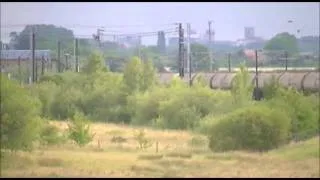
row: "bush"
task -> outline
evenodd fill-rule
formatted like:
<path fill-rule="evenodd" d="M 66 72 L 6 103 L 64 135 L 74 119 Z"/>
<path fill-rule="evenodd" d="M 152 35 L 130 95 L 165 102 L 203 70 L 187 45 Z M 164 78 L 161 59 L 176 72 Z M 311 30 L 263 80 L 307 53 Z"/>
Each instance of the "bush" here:
<path fill-rule="evenodd" d="M 41 105 L 40 101 L 36 98 L 32 97 L 27 90 L 19 86 L 16 82 L 12 81 L 1 75 L 1 127 L 1 148 L 13 150 L 27 150 L 31 149 L 34 141 L 39 137 L 39 133 L 40 127 L 41 122 L 38 117 Z"/>
<path fill-rule="evenodd" d="M 63 143 L 66 140 L 64 136 L 60 133 L 58 128 L 55 126 L 51 125 L 48 123 L 46 123 L 43 128 L 40 135 L 41 141 L 40 139 L 41 144 L 46 145 L 54 145 Z"/>
<path fill-rule="evenodd" d="M 52 117 L 51 112 L 52 104 L 54 101 L 55 97 L 59 90 L 59 87 L 55 84 L 51 82 L 41 82 L 43 83 L 35 84 L 32 88 L 32 90 L 36 97 L 37 96 L 40 100 L 42 105 L 41 116 L 47 118 Z"/>
<path fill-rule="evenodd" d="M 163 88 L 159 88 L 157 89 L 153 89 L 152 91 L 148 91 L 145 93 L 140 93 L 130 97 L 128 103 L 129 107 L 133 107 L 132 110 L 131 114 L 132 118 L 132 123 L 136 125 L 151 125 L 152 121 L 152 120 L 156 119 L 159 115 L 159 112 L 160 102 L 167 100 L 171 97 L 169 92 L 167 89 Z"/>
<path fill-rule="evenodd" d="M 85 118 L 83 114 L 77 112 L 71 120 L 71 121 L 68 125 L 69 138 L 75 142 L 81 147 L 82 147 L 89 143 L 93 140 L 94 134 L 91 134 L 90 131 L 90 127 L 89 123 Z"/>
<path fill-rule="evenodd" d="M 134 137 L 134 138 L 137 142 L 138 144 L 138 148 L 142 150 L 149 148 L 152 144 L 150 140 L 146 137 L 146 133 L 142 130 L 137 131 L 139 132 L 135 132 Z"/>
<path fill-rule="evenodd" d="M 277 93 L 274 98 L 268 101 L 268 106 L 280 109 L 288 113 L 291 119 L 292 126 L 291 131 L 292 136 L 291 139 L 296 140 L 305 140 L 312 137 L 317 135 L 319 132 L 319 103 L 315 102 L 319 100 L 310 100 L 310 97 L 307 97 L 293 89 L 286 89 L 280 88 L 282 89 L 278 89 Z"/>
<path fill-rule="evenodd" d="M 221 109 L 225 108 L 226 102 L 232 102 L 226 100 L 231 99 L 231 93 L 220 91 L 213 91 L 209 88 L 199 83 L 194 84 L 191 88 L 179 79 L 173 79 L 169 87 L 162 87 L 154 88 L 142 94 L 140 93 L 133 96 L 129 99 L 129 106 L 134 107 L 132 111 L 132 123 L 140 125 L 152 125 L 163 128 L 180 129 L 192 129 L 196 127 L 201 118 L 206 116 L 210 113 L 218 114 Z"/>
<path fill-rule="evenodd" d="M 112 122 L 117 122 L 121 120 L 120 116 L 121 110 L 126 104 L 122 100 L 123 96 L 121 90 L 122 77 L 116 74 L 108 73 L 98 73 L 100 75 L 91 81 L 92 87 L 84 90 L 84 95 L 81 99 L 82 109 L 86 115 L 90 116 L 93 120 L 105 122 L 107 121 Z"/>
<path fill-rule="evenodd" d="M 231 92 L 235 103 L 241 106 L 243 106 L 245 105 L 252 100 L 253 85 L 252 84 L 250 78 L 250 74 L 246 67 L 243 65 L 240 66 L 240 71 L 236 73 L 236 75 L 233 80 L 232 83 L 232 87 Z"/>
<path fill-rule="evenodd" d="M 64 83 L 64 81 L 62 77 L 58 74 L 54 75 L 55 74 L 47 74 L 45 75 L 40 77 L 39 81 L 40 83 L 45 82 L 51 82 L 57 84 L 55 85 L 60 85 Z"/>
<path fill-rule="evenodd" d="M 55 98 L 52 103 L 51 108 L 51 113 L 53 117 L 54 118 L 63 120 L 68 118 L 72 118 L 75 114 L 80 108 L 81 101 L 80 101 L 83 94 L 80 89 L 73 87 L 68 87 L 62 86 L 59 91 L 55 94 Z"/>
<path fill-rule="evenodd" d="M 170 100 L 168 101 L 163 102 L 160 104 L 160 108 L 159 110 L 162 122 L 161 124 L 162 124 L 164 128 L 175 129 L 193 129 L 201 119 L 199 111 L 197 111 L 196 107 L 189 106 L 185 105 L 183 101 L 178 102 L 174 100 Z"/>
<path fill-rule="evenodd" d="M 270 81 L 265 83 L 262 89 L 264 97 L 264 99 L 268 99 L 267 100 L 274 98 L 277 94 L 277 93 L 280 88 L 283 88 L 278 79 L 274 76 L 272 76 Z"/>
<path fill-rule="evenodd" d="M 290 128 L 290 120 L 286 113 L 283 113 L 283 111 L 270 108 L 264 105 L 258 105 L 257 105 L 239 109 L 223 117 L 214 123 L 210 131 L 210 137 L 209 146 L 212 151 L 244 150 L 260 151 L 269 150 L 277 147 L 286 143 L 288 139 Z"/>

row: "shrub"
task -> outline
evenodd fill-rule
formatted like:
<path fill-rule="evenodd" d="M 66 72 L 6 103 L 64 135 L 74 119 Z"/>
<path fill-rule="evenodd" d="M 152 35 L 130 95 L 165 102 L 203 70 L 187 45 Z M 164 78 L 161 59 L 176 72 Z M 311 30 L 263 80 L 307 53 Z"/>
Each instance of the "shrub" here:
<path fill-rule="evenodd" d="M 232 87 L 231 92 L 233 96 L 234 100 L 235 103 L 241 106 L 242 106 L 248 103 L 247 102 L 251 101 L 252 98 L 253 86 L 250 80 L 250 74 L 246 67 L 243 65 L 240 66 L 240 71 L 236 73 L 236 75 L 233 80 L 232 83 Z"/>
<path fill-rule="evenodd" d="M 71 121 L 68 125 L 69 138 L 75 142 L 81 147 L 85 146 L 87 144 L 93 140 L 94 135 L 90 133 L 90 127 L 89 123 L 85 118 L 83 114 L 77 112 L 71 120 Z"/>
<path fill-rule="evenodd" d="M 159 112 L 160 102 L 167 100 L 171 97 L 169 92 L 168 89 L 163 88 L 160 88 L 156 89 L 151 90 L 153 91 L 148 91 L 145 93 L 140 93 L 130 97 L 128 103 L 129 106 L 134 107 L 131 114 L 132 116 L 132 123 L 138 125 L 151 125 L 152 121 L 152 120 L 156 119 L 159 115 Z"/>
<path fill-rule="evenodd" d="M 142 150 L 145 149 L 149 148 L 152 144 L 150 140 L 146 137 L 146 133 L 142 130 L 140 130 L 134 134 L 134 138 L 137 142 L 138 144 L 138 148 Z"/>
<path fill-rule="evenodd" d="M 289 114 L 291 121 L 292 126 L 291 131 L 292 136 L 291 139 L 296 140 L 304 140 L 313 137 L 319 133 L 319 103 L 315 103 L 316 100 L 311 101 L 309 97 L 306 97 L 302 94 L 293 89 L 282 89 L 282 88 L 277 91 L 277 95 L 272 99 L 267 102 L 270 107 L 281 109 Z"/>
<path fill-rule="evenodd" d="M 62 77 L 58 74 L 54 75 L 55 74 L 47 74 L 45 75 L 40 77 L 39 81 L 40 83 L 45 82 L 52 82 L 56 84 L 56 85 L 60 85 L 64 83 L 64 81 Z"/>
<path fill-rule="evenodd" d="M 269 108 L 264 105 L 258 105 L 257 105 L 239 109 L 223 117 L 214 124 L 210 131 L 209 144 L 210 149 L 214 151 L 241 150 L 245 150 L 260 151 L 269 150 L 277 147 L 286 143 L 288 139 L 290 128 L 290 120 L 286 113 L 284 113 L 280 110 Z"/>
<path fill-rule="evenodd" d="M 163 127 L 165 128 L 174 129 L 193 129 L 197 124 L 200 120 L 200 114 L 194 106 L 189 107 L 182 101 L 178 102 L 174 100 L 170 100 L 168 101 L 162 102 L 160 105 L 160 109 L 159 109 Z"/>
<path fill-rule="evenodd" d="M 195 136 L 191 138 L 188 142 L 189 145 L 193 147 L 199 147 L 203 146 L 207 143 L 206 139 L 200 136 Z"/>
<path fill-rule="evenodd" d="M 58 128 L 55 126 L 51 125 L 48 123 L 46 123 L 43 128 L 40 135 L 40 140 L 41 144 L 46 145 L 53 145 L 60 144 L 64 142 L 65 142 L 65 137 L 60 133 Z"/>
<path fill-rule="evenodd" d="M 270 81 L 265 83 L 262 89 L 264 97 L 264 99 L 270 99 L 274 98 L 277 94 L 278 90 L 281 88 L 283 88 L 280 83 L 278 79 L 274 76 L 272 76 Z"/>
<path fill-rule="evenodd" d="M 38 139 L 40 127 L 41 122 L 38 117 L 40 109 L 41 103 L 37 98 L 33 98 L 26 89 L 20 87 L 18 83 L 12 81 L 1 75 L 1 122 L 0 126 L 1 138 L 1 144 L 2 148 L 6 149 L 15 150 L 30 150 L 32 147 L 34 141 Z"/>
<path fill-rule="evenodd" d="M 51 82 L 41 82 L 43 83 L 35 84 L 32 89 L 34 93 L 40 100 L 42 105 L 41 116 L 47 118 L 52 117 L 51 114 L 51 110 L 52 104 L 54 101 L 56 95 L 59 90 L 59 87 L 55 84 Z"/>
<path fill-rule="evenodd" d="M 81 102 L 80 99 L 83 95 L 83 94 L 80 89 L 73 87 L 63 87 L 65 86 L 61 87 L 59 91 L 56 93 L 54 101 L 52 102 L 51 109 L 51 113 L 54 119 L 62 119 L 72 118 L 77 111 L 79 111 Z"/>
<path fill-rule="evenodd" d="M 94 79 L 90 82 L 92 87 L 85 89 L 83 97 L 81 99 L 81 108 L 85 113 L 85 114 L 90 116 L 93 120 L 107 122 L 105 121 L 118 122 L 120 119 L 120 114 L 122 109 L 126 104 L 122 102 L 122 98 L 127 98 L 122 96 L 121 87 L 122 77 L 116 74 L 108 73 L 99 73 L 99 76 Z"/>
<path fill-rule="evenodd" d="M 195 84 L 190 88 L 178 79 L 174 79 L 170 85 L 171 86 L 166 88 L 164 87 L 154 88 L 142 94 L 141 93 L 137 94 L 129 99 L 129 106 L 134 107 L 132 111 L 132 123 L 142 125 L 152 125 L 163 128 L 180 129 L 192 129 L 197 126 L 200 119 L 213 112 L 218 114 L 218 111 L 224 107 L 226 102 L 231 102 L 226 100 L 231 97 L 229 93 L 221 91 L 213 91 L 207 87 L 200 84 Z"/>

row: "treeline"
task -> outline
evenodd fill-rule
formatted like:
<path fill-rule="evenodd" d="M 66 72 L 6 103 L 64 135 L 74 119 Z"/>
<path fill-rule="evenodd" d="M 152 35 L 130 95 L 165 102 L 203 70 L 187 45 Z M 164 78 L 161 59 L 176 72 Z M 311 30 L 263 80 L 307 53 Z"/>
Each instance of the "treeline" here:
<path fill-rule="evenodd" d="M 146 126 L 163 129 L 181 129 L 199 132 L 207 135 L 210 140 L 210 147 L 213 151 L 244 150 L 262 151 L 272 149 L 288 143 L 293 140 L 304 140 L 319 134 L 319 103 L 317 94 L 306 96 L 293 89 L 285 89 L 275 80 L 263 88 L 265 99 L 261 101 L 252 101 L 252 95 L 253 87 L 249 80 L 248 71 L 242 66 L 236 77 L 231 91 L 212 90 L 206 86 L 201 77 L 190 87 L 178 78 L 173 79 L 171 83 L 166 85 L 158 83 L 153 65 L 149 60 L 144 62 L 135 56 L 125 67 L 123 74 L 111 72 L 104 67 L 102 54 L 93 53 L 80 73 L 68 72 L 57 74 L 48 74 L 42 77 L 39 83 L 32 85 L 20 86 L 17 82 L 1 77 L 1 144 L 3 148 L 16 149 L 24 149 L 24 147 L 32 147 L 33 142 L 41 139 L 41 123 L 49 119 L 62 121 L 69 120 L 86 119 L 92 122 L 121 123 L 140 126 Z"/>

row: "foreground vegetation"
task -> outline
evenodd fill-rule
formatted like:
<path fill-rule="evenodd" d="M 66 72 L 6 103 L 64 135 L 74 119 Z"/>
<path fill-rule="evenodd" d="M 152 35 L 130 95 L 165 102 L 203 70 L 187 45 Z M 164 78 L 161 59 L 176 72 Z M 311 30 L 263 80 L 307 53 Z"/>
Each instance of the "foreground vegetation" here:
<path fill-rule="evenodd" d="M 242 66 L 235 79 L 231 91 L 210 90 L 200 78 L 190 87 L 178 78 L 166 85 L 157 82 L 156 74 L 150 61 L 143 62 L 135 57 L 125 66 L 123 74 L 109 72 L 102 63 L 103 57 L 98 53 L 94 53 L 79 73 L 67 72 L 59 74 L 48 74 L 40 79 L 39 83 L 32 85 L 22 85 L 1 75 L 1 155 L 3 160 L 1 168 L 2 176 L 160 176 L 223 176 L 276 176 L 319 177 L 318 169 L 319 151 L 317 151 L 319 130 L 319 95 L 305 95 L 293 89 L 282 88 L 275 79 L 263 89 L 265 99 L 261 101 L 252 101 L 252 88 L 246 68 Z M 305 150 L 298 149 L 301 143 L 311 147 Z M 297 149 L 291 152 L 291 147 Z M 289 145 L 293 142 L 299 144 Z M 142 127 L 147 128 L 144 132 Z"/>
<path fill-rule="evenodd" d="M 85 147 L 80 147 L 68 141 L 63 145 L 39 146 L 35 150 L 30 153 L 26 152 L 21 152 L 13 154 L 8 153 L 1 161 L 2 177 L 319 177 L 319 137 L 302 142 L 296 143 L 292 143 L 284 147 L 261 154 L 257 153 L 251 153 L 240 151 L 235 151 L 223 153 L 212 153 L 208 147 L 208 142 L 205 136 L 176 130 L 154 130 L 147 128 L 129 127 L 125 125 L 119 125 L 100 123 L 93 123 L 91 129 L 95 134 L 93 141 Z M 140 129 L 144 129 L 146 135 L 152 144 L 149 148 L 142 150 L 138 149 L 138 143 L 135 137 L 135 132 Z M 51 124 L 58 128 L 62 132 L 68 128 L 68 124 L 64 122 L 52 121 Z M 111 138 L 120 136 L 124 138 L 127 142 L 113 142 Z M 158 142 L 158 153 L 156 150 L 156 142 Z"/>

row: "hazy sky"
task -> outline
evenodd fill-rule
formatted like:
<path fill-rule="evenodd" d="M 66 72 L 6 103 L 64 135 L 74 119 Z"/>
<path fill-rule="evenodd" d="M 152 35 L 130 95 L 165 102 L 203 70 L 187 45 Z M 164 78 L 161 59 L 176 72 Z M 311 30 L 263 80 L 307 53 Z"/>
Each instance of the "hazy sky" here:
<path fill-rule="evenodd" d="M 294 3 L 251 2 L 244 3 L 227 2 L 197 3 L 193 2 L 187 3 L 153 2 L 148 3 L 142 2 L 136 2 L 102 3 L 94 2 L 90 3 L 72 2 L 65 3 L 43 2 L 36 3 L 26 2 L 22 3 L 6 2 L 1 2 L 1 40 L 7 40 L 8 34 L 12 31 L 21 31 L 23 26 L 9 26 L 7 25 L 36 24 L 49 24 L 60 25 L 68 28 L 74 30 L 75 35 L 91 35 L 96 32 L 96 27 L 89 26 L 105 26 L 108 31 L 118 31 L 121 33 L 127 33 L 146 32 L 171 29 L 175 28 L 175 25 L 165 25 L 180 22 L 184 23 L 188 22 L 191 23 L 191 28 L 202 34 L 208 29 L 208 20 L 214 20 L 213 27 L 216 33 L 215 40 L 236 40 L 244 37 L 244 26 L 250 26 L 255 27 L 255 35 L 261 37 L 268 39 L 280 32 L 285 31 L 296 34 L 297 29 L 301 30 L 300 35 L 319 35 L 319 13 L 320 3 L 313 2 L 309 3 L 296 2 Z M 143 43 L 154 43 L 156 39 L 144 38 Z M 293 20 L 292 24 L 288 24 L 288 20 Z"/>

